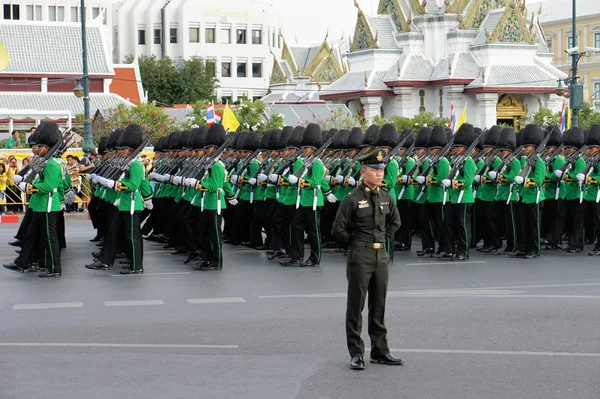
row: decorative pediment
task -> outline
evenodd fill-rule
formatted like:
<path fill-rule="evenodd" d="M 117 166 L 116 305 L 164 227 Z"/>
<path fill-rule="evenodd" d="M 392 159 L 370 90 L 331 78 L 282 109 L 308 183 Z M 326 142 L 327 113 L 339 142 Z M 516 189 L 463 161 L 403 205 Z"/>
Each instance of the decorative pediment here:
<path fill-rule="evenodd" d="M 414 12 L 418 15 L 422 15 L 426 14 L 426 10 L 425 7 L 427 3 L 427 0 L 409 0 L 409 2 L 411 9 Z M 432 1 L 436 1 L 434 0 L 429 0 Z"/>
<path fill-rule="evenodd" d="M 454 0 L 449 4 L 447 5 L 446 9 L 446 13 L 449 14 L 462 14 L 467 6 L 471 0 Z"/>
<path fill-rule="evenodd" d="M 351 44 L 350 49 L 352 51 L 357 51 L 369 49 L 373 49 L 378 48 L 377 41 L 375 36 L 369 24 L 365 15 L 356 2 L 355 5 L 358 9 L 357 24 L 356 22 L 354 37 Z"/>
<path fill-rule="evenodd" d="M 322 61 L 330 55 L 332 51 L 332 49 L 327 42 L 327 35 L 323 42 L 317 51 L 309 62 L 309 63 L 305 68 L 303 72 L 303 76 L 311 76 L 316 69 L 321 65 Z"/>
<path fill-rule="evenodd" d="M 335 81 L 341 77 L 344 73 L 337 60 L 331 52 L 328 57 L 324 60 L 316 71 L 313 75 L 313 80 L 320 82 L 326 82 L 331 83 Z"/>
<path fill-rule="evenodd" d="M 298 67 L 285 39 L 284 40 L 282 54 L 282 59 L 288 62 L 288 64 L 290 67 L 294 76 L 299 76 L 299 74 Z"/>
<path fill-rule="evenodd" d="M 507 7 L 499 22 L 494 30 L 487 39 L 485 43 L 520 43 L 535 44 L 535 38 L 528 27 L 527 22 L 520 8 L 509 6 L 511 7 Z"/>
<path fill-rule="evenodd" d="M 279 61 L 275 58 L 271 75 L 270 82 L 272 84 L 283 84 L 288 82 L 288 80 Z"/>
<path fill-rule="evenodd" d="M 377 13 L 381 15 L 390 15 L 395 24 L 398 31 L 403 32 L 409 32 L 411 29 L 410 25 L 408 24 L 402 9 L 399 3 L 399 0 L 380 0 L 378 11 Z"/>
<path fill-rule="evenodd" d="M 504 8 L 508 6 L 505 0 L 474 0 L 474 4 L 470 8 L 467 14 L 463 19 L 460 25 L 460 29 L 479 29 L 482 22 L 491 10 Z"/>

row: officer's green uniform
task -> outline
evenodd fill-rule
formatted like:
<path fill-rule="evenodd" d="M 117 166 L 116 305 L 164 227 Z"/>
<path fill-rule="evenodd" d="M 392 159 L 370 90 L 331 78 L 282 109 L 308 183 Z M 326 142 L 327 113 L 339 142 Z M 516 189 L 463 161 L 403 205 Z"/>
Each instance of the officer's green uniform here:
<path fill-rule="evenodd" d="M 384 322 L 386 293 L 387 294 L 389 256 L 385 249 L 386 240 L 391 239 L 400 226 L 400 219 L 395 200 L 385 189 L 377 188 L 373 190 L 361 183 L 341 203 L 332 230 L 332 235 L 340 242 L 350 244 L 347 261 L 348 294 L 347 299 L 346 325 L 347 345 L 351 357 L 363 356 L 365 342 L 361 339 L 362 315 L 366 294 L 369 293 L 369 333 L 372 342 L 371 357 L 380 357 L 388 354 L 387 332 Z M 377 168 L 384 168 L 386 164 L 380 163 L 384 155 L 383 150 L 375 150 L 359 159 L 362 163 Z"/>

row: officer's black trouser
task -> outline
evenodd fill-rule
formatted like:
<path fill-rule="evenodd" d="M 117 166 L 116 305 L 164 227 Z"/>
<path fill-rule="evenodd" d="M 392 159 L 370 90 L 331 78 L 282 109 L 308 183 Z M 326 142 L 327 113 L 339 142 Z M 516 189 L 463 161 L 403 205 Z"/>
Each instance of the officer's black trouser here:
<path fill-rule="evenodd" d="M 237 207 L 235 222 L 235 226 L 231 233 L 230 240 L 232 245 L 239 245 L 243 242 L 250 242 L 250 231 L 254 215 L 254 204 L 246 200 L 239 200 Z"/>
<path fill-rule="evenodd" d="M 380 356 L 388 354 L 387 331 L 384 321 L 385 315 L 385 309 L 388 281 L 388 269 L 389 255 L 384 248 L 378 249 L 368 248 L 351 245 L 347 258 L 347 276 L 348 284 L 346 322 L 346 333 L 348 349 L 351 357 L 364 355 L 364 343 L 361 337 L 362 323 L 362 313 L 367 293 L 369 298 L 368 309 L 368 332 L 371 339 L 371 356 Z"/>
<path fill-rule="evenodd" d="M 60 210 L 62 211 L 57 212 L 57 233 L 59 244 L 59 248 L 63 249 L 66 248 L 66 238 L 64 214 L 64 210 Z"/>
<path fill-rule="evenodd" d="M 104 200 L 101 200 L 98 206 L 100 214 L 100 218 L 98 220 L 98 236 L 103 239 L 107 233 L 112 219 L 115 215 L 117 211 L 116 207 Z"/>
<path fill-rule="evenodd" d="M 143 241 L 140 226 L 140 211 L 136 211 L 132 216 L 129 211 L 117 211 L 111 222 L 106 236 L 104 242 L 104 246 L 99 258 L 101 262 L 111 266 L 114 262 L 120 240 L 124 240 L 122 247 L 134 270 L 139 270 L 143 269 Z"/>
<path fill-rule="evenodd" d="M 291 226 L 291 249 L 290 258 L 296 260 L 304 260 L 304 232 L 307 232 L 310 245 L 310 255 L 308 259 L 314 263 L 319 265 L 321 258 L 321 246 L 320 223 L 320 207 L 313 211 L 312 207 L 306 207 L 300 206 L 296 211 Z"/>
<path fill-rule="evenodd" d="M 523 235 L 518 237 L 518 250 L 527 253 L 533 253 L 540 256 L 540 243 L 541 239 L 540 232 L 540 205 L 535 203 L 527 204 L 520 202 L 518 203 L 519 209 L 518 216 L 519 224 Z"/>
<path fill-rule="evenodd" d="M 185 234 L 186 232 L 183 226 L 185 222 L 185 218 L 189 210 L 192 206 L 188 201 L 181 199 L 179 205 L 175 223 L 176 229 L 175 240 L 171 242 L 176 242 L 177 247 L 182 248 L 187 248 L 187 246 Z"/>
<path fill-rule="evenodd" d="M 201 213 L 200 217 L 198 221 L 197 230 L 199 234 L 203 259 L 210 262 L 218 268 L 222 268 L 223 264 L 222 251 L 221 223 L 222 219 L 221 215 L 218 215 L 216 210 L 208 210 L 204 209 Z"/>
<path fill-rule="evenodd" d="M 295 205 L 284 205 L 279 203 L 273 218 L 273 234 L 278 236 L 277 241 L 281 244 L 281 248 L 272 248 L 275 249 L 284 249 L 288 255 L 291 253 L 291 223 L 294 217 L 296 210 Z"/>
<path fill-rule="evenodd" d="M 91 222 L 94 229 L 98 229 L 98 221 L 101 217 L 98 208 L 100 200 L 94 195 L 93 194 L 88 205 L 88 210 Z"/>
<path fill-rule="evenodd" d="M 432 203 L 426 202 L 420 206 L 421 207 L 418 219 L 421 227 L 421 231 L 422 247 L 423 250 L 430 249 L 435 249 L 435 244 L 433 214 L 434 211 Z"/>
<path fill-rule="evenodd" d="M 451 253 L 454 246 L 451 242 L 451 236 L 450 227 L 444 220 L 445 209 L 448 205 L 444 205 L 440 202 L 432 203 L 427 202 L 426 205 L 431 206 L 430 217 L 433 221 L 433 225 L 439 242 L 438 253 L 442 252 Z M 425 227 L 425 220 L 421 220 L 421 224 Z M 427 248 L 434 248 L 435 246 L 430 247 L 424 247 Z M 419 218 L 423 218 L 422 214 Z"/>
<path fill-rule="evenodd" d="M 490 201 L 485 217 L 486 223 L 486 230 L 489 236 L 489 246 L 484 239 L 484 247 L 488 247 L 491 246 L 495 248 L 500 248 L 503 246 L 502 237 L 502 233 L 504 230 L 503 226 L 505 222 L 505 216 L 510 210 L 504 201 Z M 514 251 L 514 240 L 512 244 L 508 246 L 508 250 Z"/>
<path fill-rule="evenodd" d="M 160 212 L 155 212 L 152 214 L 156 216 L 156 219 L 153 219 L 153 234 L 160 235 L 158 234 L 163 234 L 167 235 L 168 233 L 167 229 L 168 225 L 168 218 L 170 209 L 174 204 L 174 199 L 169 197 L 161 199 L 161 207 Z"/>
<path fill-rule="evenodd" d="M 412 201 L 408 200 L 397 200 L 397 206 L 401 220 L 401 226 L 399 230 L 395 233 L 395 239 L 409 249 L 411 248 L 412 240 L 412 230 L 414 225 L 415 215 L 412 213 L 415 212 L 416 207 L 414 207 Z"/>
<path fill-rule="evenodd" d="M 52 212 L 48 213 L 42 212 L 33 212 L 32 218 L 26 233 L 21 252 L 15 263 L 22 268 L 28 268 L 33 258 L 35 248 L 36 244 L 40 244 L 43 248 L 43 265 L 47 268 L 49 273 L 61 273 L 60 247 L 57 232 L 57 226 L 58 212 Z"/>
<path fill-rule="evenodd" d="M 266 198 L 264 202 L 265 202 L 264 207 L 265 212 L 264 215 L 264 222 L 263 220 L 266 236 L 265 245 L 273 249 L 273 244 L 272 242 L 274 238 L 273 227 L 273 216 L 275 212 L 277 207 L 277 203 L 276 199 L 272 198 Z"/>
<path fill-rule="evenodd" d="M 22 241 L 25 239 L 27 230 L 29 229 L 30 224 L 33 217 L 33 213 L 32 209 L 28 207 L 26 212 L 22 220 L 16 235 L 15 234 L 15 238 Z"/>
<path fill-rule="evenodd" d="M 498 248 L 502 247 L 502 242 L 501 238 L 502 230 L 502 222 L 504 225 L 504 231 L 506 232 L 507 242 L 506 251 L 511 252 L 516 251 L 516 246 L 518 234 L 516 207 L 516 202 L 512 201 L 507 205 L 505 200 L 498 201 L 494 201 L 490 207 L 488 214 L 490 221 L 489 225 L 493 244 L 493 246 Z"/>
<path fill-rule="evenodd" d="M 446 209 L 444 223 L 449 226 L 451 235 L 449 241 L 452 248 L 447 252 L 468 257 L 469 253 L 471 230 L 471 223 L 470 204 L 449 204 Z"/>
<path fill-rule="evenodd" d="M 262 233 L 263 227 L 266 233 L 269 229 L 269 224 L 267 219 L 268 205 L 265 201 L 254 201 L 253 219 L 250 228 L 250 246 L 255 248 L 260 247 L 264 245 Z M 267 239 L 270 235 L 270 232 L 267 236 Z"/>
<path fill-rule="evenodd" d="M 198 224 L 201 217 L 201 207 L 191 205 L 187 210 L 183 218 L 182 223 L 183 223 L 182 228 L 184 232 L 184 237 L 185 249 L 189 251 L 196 251 L 200 250 L 201 246 L 200 236 L 198 230 Z"/>
<path fill-rule="evenodd" d="M 235 235 L 234 231 L 235 231 L 236 220 L 238 205 L 232 205 L 228 204 L 226 209 L 222 210 L 222 218 L 224 222 L 224 226 L 222 232 L 222 238 L 229 240 Z"/>

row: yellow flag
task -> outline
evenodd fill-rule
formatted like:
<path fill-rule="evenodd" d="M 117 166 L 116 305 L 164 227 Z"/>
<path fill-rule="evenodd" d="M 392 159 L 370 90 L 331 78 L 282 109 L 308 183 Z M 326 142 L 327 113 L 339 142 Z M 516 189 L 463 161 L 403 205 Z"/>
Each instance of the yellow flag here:
<path fill-rule="evenodd" d="M 567 119 L 566 128 L 567 130 L 571 129 L 572 123 L 572 119 L 571 121 L 572 116 L 572 112 L 570 107 L 568 107 L 567 114 Z"/>
<path fill-rule="evenodd" d="M 2 42 L 0 42 L 0 72 L 2 72 L 12 61 L 12 59 L 4 46 Z"/>
<path fill-rule="evenodd" d="M 467 105 L 465 102 L 465 105 L 457 122 L 454 133 L 456 133 L 462 124 L 466 123 L 467 121 Z"/>
<path fill-rule="evenodd" d="M 227 104 L 224 109 L 222 120 L 222 124 L 225 130 L 229 132 L 233 132 L 237 131 L 237 130 L 240 125 L 240 124 L 231 108 L 230 108 L 228 104 Z"/>

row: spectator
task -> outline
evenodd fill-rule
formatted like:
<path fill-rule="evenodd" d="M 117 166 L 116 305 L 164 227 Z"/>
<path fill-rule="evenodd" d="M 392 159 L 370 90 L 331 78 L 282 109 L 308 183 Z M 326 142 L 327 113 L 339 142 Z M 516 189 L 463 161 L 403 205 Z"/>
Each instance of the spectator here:
<path fill-rule="evenodd" d="M 13 155 L 8 158 L 9 165 L 8 163 L 7 173 L 8 181 L 6 192 L 7 201 L 7 214 L 11 215 L 22 211 L 22 201 L 21 192 L 19 188 L 13 181 L 13 176 L 17 174 L 20 170 L 18 166 L 16 158 Z"/>
<path fill-rule="evenodd" d="M 80 185 L 79 169 L 78 162 L 78 158 L 71 155 L 66 156 L 67 164 L 67 173 L 69 174 L 71 181 L 71 186 L 75 191 L 75 193 L 79 195 Z M 66 212 L 72 212 L 77 211 L 78 205 L 75 201 L 75 203 L 66 206 Z"/>
<path fill-rule="evenodd" d="M 145 173 L 146 177 L 152 168 L 152 161 L 150 158 L 145 155 L 141 155 L 140 160 L 144 168 Z"/>
<path fill-rule="evenodd" d="M 21 144 L 20 143 L 19 134 L 17 130 L 13 131 L 11 136 L 7 141 L 5 147 L 5 149 L 19 149 L 23 148 Z"/>
<path fill-rule="evenodd" d="M 6 212 L 6 205 L 5 207 L 6 200 L 5 193 L 6 193 L 8 178 L 6 171 L 6 167 L 4 163 L 0 163 L 0 214 L 5 214 Z"/>
<path fill-rule="evenodd" d="M 30 159 L 29 157 L 22 160 L 22 168 L 26 167 L 29 163 Z"/>

